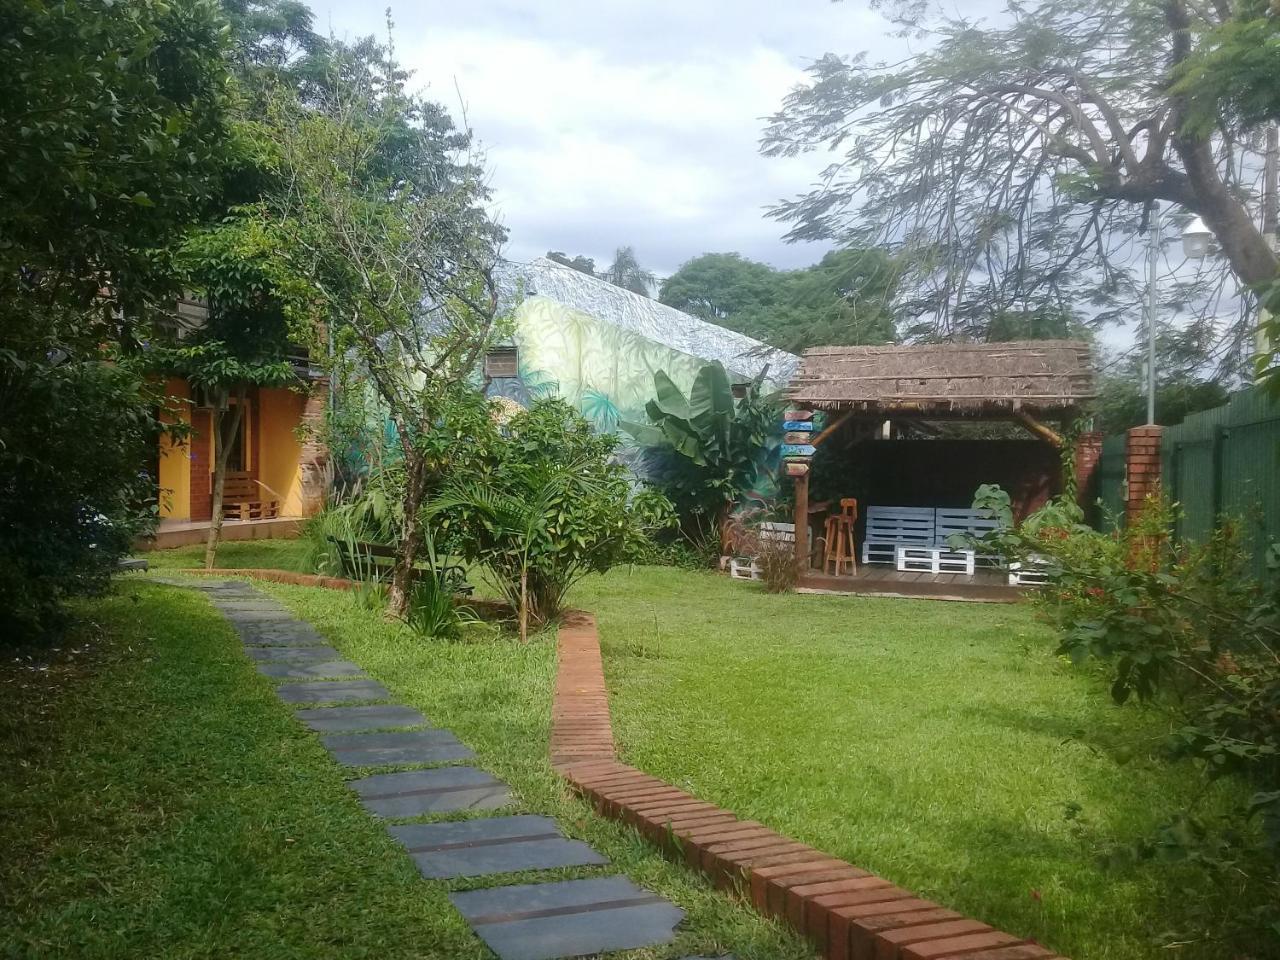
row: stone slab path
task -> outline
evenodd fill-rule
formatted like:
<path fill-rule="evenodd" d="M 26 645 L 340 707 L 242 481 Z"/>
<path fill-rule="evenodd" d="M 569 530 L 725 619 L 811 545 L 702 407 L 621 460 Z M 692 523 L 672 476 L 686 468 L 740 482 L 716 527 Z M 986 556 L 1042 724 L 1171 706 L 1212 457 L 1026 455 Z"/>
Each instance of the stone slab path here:
<path fill-rule="evenodd" d="M 371 815 L 390 820 L 514 807 L 516 803 L 507 785 L 482 769 L 456 763 L 476 758 L 449 730 L 432 727 L 418 710 L 391 703 L 390 692 L 346 659 L 311 627 L 271 598 L 240 581 L 201 581 L 153 578 L 160 582 L 201 590 L 235 627 L 259 672 L 278 683 L 276 696 L 296 709 L 295 716 L 316 734 L 337 763 L 352 769 L 412 765 L 421 769 L 375 772 L 347 783 Z M 574 880 L 499 886 L 450 894 L 451 901 L 477 934 L 501 960 L 549 960 L 671 943 L 684 911 L 620 875 Z M 388 833 L 404 848 L 424 877 L 435 880 L 497 876 L 573 866 L 607 867 L 609 860 L 585 843 L 565 837 L 552 818 L 512 812 L 447 822 L 387 823 Z"/>

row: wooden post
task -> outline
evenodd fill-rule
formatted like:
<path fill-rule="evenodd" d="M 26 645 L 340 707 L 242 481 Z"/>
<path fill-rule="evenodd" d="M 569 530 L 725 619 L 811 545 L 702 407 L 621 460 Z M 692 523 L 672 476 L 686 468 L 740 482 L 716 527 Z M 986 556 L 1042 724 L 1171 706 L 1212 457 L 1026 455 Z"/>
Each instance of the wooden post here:
<path fill-rule="evenodd" d="M 802 575 L 808 571 L 810 562 L 808 509 L 809 493 L 809 474 L 795 478 L 795 554 L 798 570 Z"/>

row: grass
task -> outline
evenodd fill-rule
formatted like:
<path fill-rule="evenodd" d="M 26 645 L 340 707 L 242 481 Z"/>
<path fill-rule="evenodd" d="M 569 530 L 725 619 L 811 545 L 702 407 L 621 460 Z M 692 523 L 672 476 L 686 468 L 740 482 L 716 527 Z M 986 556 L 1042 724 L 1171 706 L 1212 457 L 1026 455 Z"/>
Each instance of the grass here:
<path fill-rule="evenodd" d="M 724 577 L 665 569 L 637 569 L 587 581 L 572 600 L 598 614 L 616 732 L 626 761 L 694 793 L 1003 929 L 1036 939 L 1071 957 L 1114 960 L 1170 956 L 1163 945 L 1194 903 L 1212 913 L 1216 895 L 1202 877 L 1182 868 L 1135 858 L 1133 846 L 1179 808 L 1193 805 L 1208 817 L 1240 799 L 1225 782 L 1205 792 L 1199 772 L 1153 756 L 1168 721 L 1159 710 L 1113 706 L 1101 677 L 1053 657 L 1053 640 L 1026 606 L 819 596 L 774 596 Z M 1222 956 L 1219 946 L 1175 950 L 1177 956 Z"/>
<path fill-rule="evenodd" d="M 415 958 L 467 960 L 489 955 L 448 903 L 447 892 L 495 881 L 435 882 L 421 879 L 408 858 L 343 785 L 344 774 L 255 672 L 226 621 L 197 593 L 128 578 L 107 598 L 82 605 L 83 630 L 63 649 L 6 662 L 0 670 L 0 850 L 0 957 L 164 958 Z M 555 816 L 568 834 L 590 842 L 613 860 L 613 868 L 577 868 L 500 878 L 502 883 L 620 872 L 680 904 L 689 915 L 676 945 L 627 956 L 663 958 L 733 949 L 742 958 L 809 957 L 799 939 L 714 890 L 693 873 L 665 861 L 633 832 L 601 819 L 565 790 L 546 762 L 554 649 L 549 635 L 523 646 L 508 639 L 449 644 L 423 640 L 338 592 L 264 584 L 391 690 L 397 701 L 420 708 L 434 722 L 452 729 L 478 752 L 479 764 L 511 784 L 523 810 Z M 263 566 L 265 542 L 227 547 L 226 558 Z"/>
<path fill-rule="evenodd" d="M 636 569 L 587 580 L 571 600 L 598 613 L 616 731 L 625 760 L 707 799 L 866 868 L 932 899 L 1075 957 L 1129 960 L 1170 956 L 1164 946 L 1194 908 L 1212 917 L 1222 896 L 1187 868 L 1138 858 L 1134 847 L 1178 809 L 1191 806 L 1207 818 L 1241 799 L 1228 782 L 1206 790 L 1199 772 L 1155 756 L 1168 722 L 1160 710 L 1113 706 L 1101 676 L 1053 657 L 1053 640 L 1027 607 L 820 596 L 769 596 L 750 586 L 713 575 L 663 569 Z M 220 564 L 295 566 L 299 546 L 277 541 L 225 547 Z M 458 724 L 498 753 L 504 725 L 468 715 L 467 695 L 419 678 L 445 697 Z M 198 563 L 197 551 L 151 555 L 165 565 Z M 1219 948 L 1194 944 L 1172 952 L 1181 957 L 1220 957 Z M 503 712 L 509 706 L 492 691 L 479 695 Z"/>

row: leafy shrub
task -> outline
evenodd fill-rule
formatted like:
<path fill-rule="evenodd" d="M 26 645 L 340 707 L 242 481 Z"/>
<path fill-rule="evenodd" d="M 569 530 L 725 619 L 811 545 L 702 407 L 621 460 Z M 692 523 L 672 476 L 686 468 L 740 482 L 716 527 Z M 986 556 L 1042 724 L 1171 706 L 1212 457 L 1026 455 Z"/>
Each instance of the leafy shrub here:
<path fill-rule="evenodd" d="M 17 642 L 57 627 L 63 598 L 102 590 L 135 539 L 154 524 L 157 506 L 155 478 L 141 467 L 155 451 L 161 429 L 153 410 L 161 399 L 126 367 L 102 361 L 22 359 L 13 351 L 0 350 L 0 471 L 0 637 Z"/>
<path fill-rule="evenodd" d="M 1047 561 L 1052 582 L 1039 592 L 1039 606 L 1061 637 L 1059 652 L 1078 664 L 1097 659 L 1110 671 L 1112 698 L 1120 705 L 1133 698 L 1164 704 L 1177 720 L 1165 746 L 1169 758 L 1192 758 L 1207 779 L 1234 775 L 1257 787 L 1247 806 L 1226 822 L 1206 822 L 1192 810 L 1175 812 L 1155 837 L 1143 839 L 1138 848 L 1146 855 L 1193 863 L 1210 872 L 1238 907 L 1235 917 L 1225 918 L 1187 912 L 1185 920 L 1199 929 L 1182 932 L 1191 938 L 1230 941 L 1231 946 L 1255 945 L 1280 937 L 1280 556 L 1274 546 L 1268 556 L 1270 575 L 1265 584 L 1251 579 L 1239 523 L 1225 519 L 1204 544 L 1177 544 L 1173 536 L 1174 511 L 1156 499 L 1149 500 L 1143 515 L 1119 534 L 1102 534 L 1085 525 L 1079 506 L 1059 498 L 1015 528 L 1012 523 L 989 540 L 1004 556 Z M 1010 519 L 1007 496 L 997 488 L 983 487 L 974 503 Z"/>
<path fill-rule="evenodd" d="M 490 441 L 476 475 L 453 480 L 428 508 L 428 516 L 464 557 L 487 567 L 505 599 L 521 612 L 522 637 L 528 624 L 540 624 L 557 615 L 572 584 L 590 572 L 602 573 L 644 550 L 653 528 L 669 523 L 670 507 L 655 493 L 633 495 L 627 469 L 613 459 L 617 436 L 597 434 L 571 406 L 558 399 L 543 399 L 507 422 L 504 435 Z"/>
<path fill-rule="evenodd" d="M 455 641 L 461 636 L 463 625 L 476 619 L 471 609 L 456 602 L 454 592 L 448 580 L 433 569 L 417 574 L 410 596 L 407 623 L 422 636 Z"/>
<path fill-rule="evenodd" d="M 687 398 L 663 370 L 654 374 L 655 398 L 645 405 L 650 424 L 620 423 L 648 451 L 647 465 L 655 486 L 671 500 L 680 516 L 682 528 L 692 540 L 704 539 L 710 530 L 716 534 L 732 504 L 755 483 L 763 459 L 778 446 L 781 438 L 777 430 L 781 407 L 777 398 L 762 393 L 764 370 L 748 386 L 744 397 L 735 400 L 727 372 L 718 361 L 701 367 Z"/>

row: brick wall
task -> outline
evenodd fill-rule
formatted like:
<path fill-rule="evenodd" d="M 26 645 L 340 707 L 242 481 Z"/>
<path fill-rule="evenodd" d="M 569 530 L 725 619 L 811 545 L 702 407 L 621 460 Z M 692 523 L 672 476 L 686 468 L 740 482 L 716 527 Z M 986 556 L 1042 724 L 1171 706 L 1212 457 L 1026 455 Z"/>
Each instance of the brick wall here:
<path fill-rule="evenodd" d="M 1133 522 L 1142 511 L 1146 497 L 1159 493 L 1161 468 L 1161 446 L 1162 426 L 1137 426 L 1128 431 L 1126 447 L 1126 489 L 1125 506 L 1126 522 Z"/>
<path fill-rule="evenodd" d="M 304 515 L 311 515 L 322 507 L 330 480 L 329 451 L 323 439 L 329 384 L 329 380 L 321 378 L 313 382 L 305 403 L 301 417 L 303 439 L 300 454 L 300 478 Z"/>
<path fill-rule="evenodd" d="M 212 502 L 210 485 L 211 455 L 211 415 L 209 409 L 197 409 L 191 411 L 192 434 L 189 440 L 189 447 L 191 467 L 190 472 L 190 518 L 194 521 L 208 521 L 211 517 Z"/>
<path fill-rule="evenodd" d="M 1103 435 L 1100 431 L 1082 433 L 1076 438 L 1075 453 L 1075 475 L 1077 495 L 1077 501 L 1083 506 L 1091 504 L 1098 496 L 1094 480 L 1094 476 L 1101 456 Z"/>

